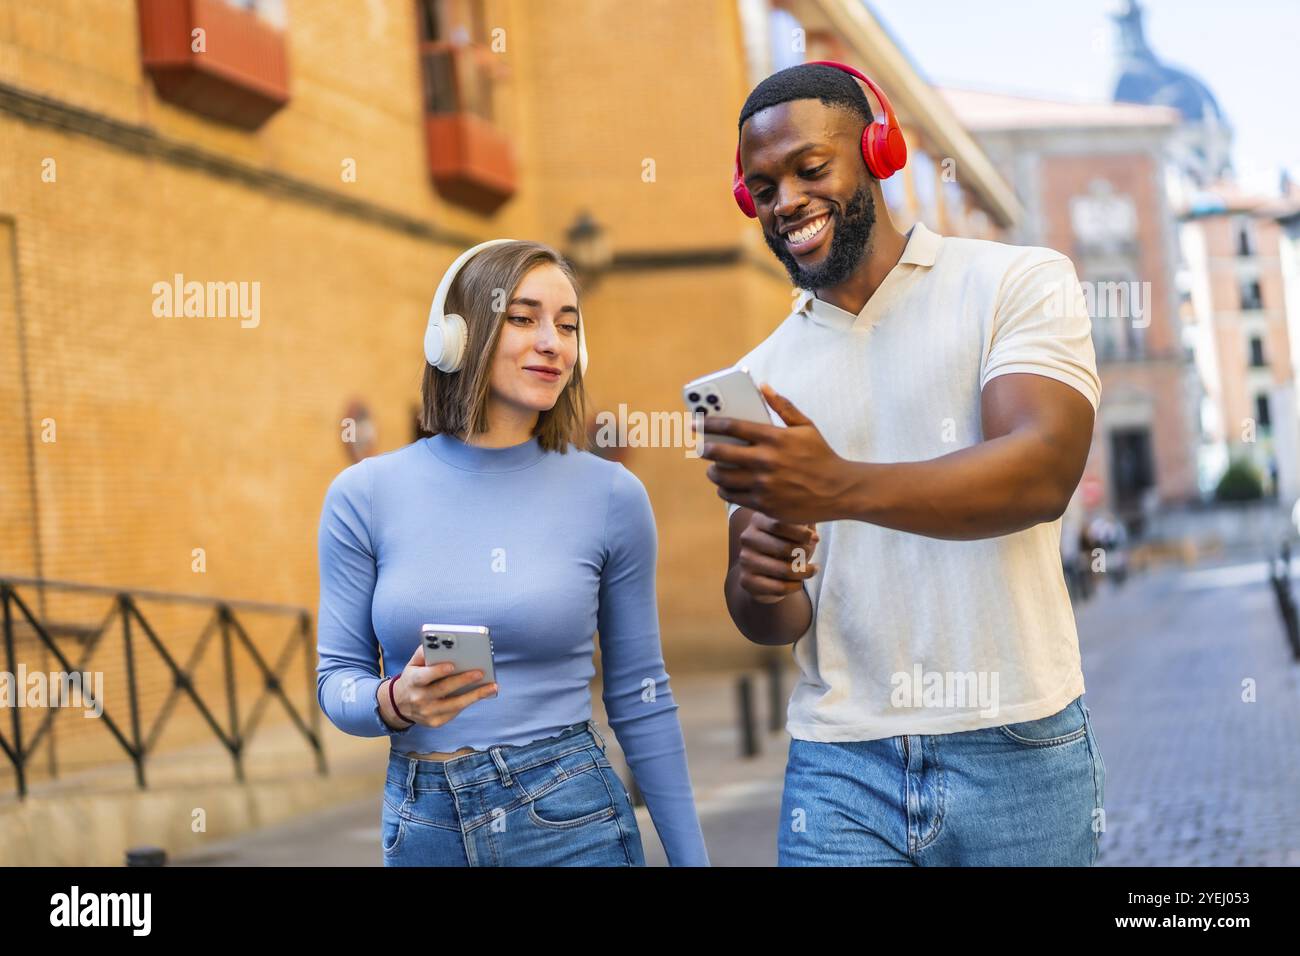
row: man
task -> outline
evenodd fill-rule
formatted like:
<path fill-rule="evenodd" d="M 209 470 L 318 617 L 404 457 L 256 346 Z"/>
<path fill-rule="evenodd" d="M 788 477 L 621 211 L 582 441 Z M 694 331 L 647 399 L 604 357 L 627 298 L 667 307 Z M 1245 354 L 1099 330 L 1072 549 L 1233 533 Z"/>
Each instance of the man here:
<path fill-rule="evenodd" d="M 788 709 L 789 751 L 778 840 L 780 865 L 1091 865 L 1097 854 L 1105 773 L 1086 710 L 1076 631 L 1059 558 L 1060 518 L 1082 474 L 1100 392 L 1088 318 L 1071 261 L 1053 250 L 938 236 L 919 222 L 905 234 L 895 229 L 861 144 L 872 110 L 856 80 L 837 67 L 806 64 L 776 73 L 754 89 L 741 111 L 737 177 L 748 190 L 767 244 L 802 291 L 789 318 L 738 363 L 748 367 L 786 427 L 710 418 L 701 452 L 719 495 L 730 503 L 730 563 L 724 591 L 731 617 L 749 641 L 793 646 L 800 673 Z M 749 445 L 708 442 L 708 431 L 736 436 Z"/>

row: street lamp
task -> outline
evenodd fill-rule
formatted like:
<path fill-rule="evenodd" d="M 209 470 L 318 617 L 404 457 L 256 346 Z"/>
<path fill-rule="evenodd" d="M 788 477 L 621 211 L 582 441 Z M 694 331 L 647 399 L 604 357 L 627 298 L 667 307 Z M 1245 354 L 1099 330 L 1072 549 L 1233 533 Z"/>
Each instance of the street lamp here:
<path fill-rule="evenodd" d="M 565 255 L 578 272 L 585 276 L 593 278 L 606 269 L 612 261 L 613 255 L 606 238 L 605 229 L 584 210 L 580 212 L 574 222 L 565 233 L 566 244 Z"/>

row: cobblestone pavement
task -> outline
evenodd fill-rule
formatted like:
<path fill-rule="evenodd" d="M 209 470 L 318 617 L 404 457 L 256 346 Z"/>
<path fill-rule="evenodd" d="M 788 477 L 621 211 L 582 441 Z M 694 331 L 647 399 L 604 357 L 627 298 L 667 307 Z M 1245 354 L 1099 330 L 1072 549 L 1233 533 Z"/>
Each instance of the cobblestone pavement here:
<path fill-rule="evenodd" d="M 1122 588 L 1107 587 L 1077 611 L 1088 701 L 1106 770 L 1106 824 L 1098 865 L 1300 865 L 1300 666 L 1291 663 L 1263 563 L 1214 568 L 1162 570 L 1130 579 Z M 673 674 L 698 807 L 712 865 L 776 865 L 775 840 L 788 735 L 761 730 L 762 754 L 750 760 L 739 756 L 735 674 Z M 176 862 L 203 865 L 379 865 L 379 781 L 373 798 L 232 840 Z M 645 807 L 637 813 L 649 865 L 666 863 Z M 594 715 L 625 778 L 629 779 L 596 695 Z M 766 686 L 755 671 L 754 697 L 760 717 L 766 718 Z M 1244 681 L 1253 681 L 1255 702 L 1243 702 Z M 784 691 L 787 696 L 794 676 L 786 671 Z"/>
<path fill-rule="evenodd" d="M 1300 665 L 1292 664 L 1264 563 L 1158 573 L 1115 590 L 1108 589 L 1078 612 L 1088 702 L 1106 771 L 1105 826 L 1098 865 L 1213 866 L 1300 865 Z M 1253 685 L 1254 702 L 1242 699 Z"/>

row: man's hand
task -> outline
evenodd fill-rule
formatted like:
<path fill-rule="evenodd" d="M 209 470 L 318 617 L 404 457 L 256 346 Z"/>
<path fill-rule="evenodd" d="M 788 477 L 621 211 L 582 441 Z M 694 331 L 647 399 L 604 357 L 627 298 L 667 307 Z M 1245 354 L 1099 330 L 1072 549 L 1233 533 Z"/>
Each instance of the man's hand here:
<path fill-rule="evenodd" d="M 831 449 L 815 425 L 789 401 L 765 383 L 760 387 L 765 398 L 786 424 L 786 428 L 723 417 L 705 416 L 702 431 L 732 436 L 751 443 L 748 447 L 719 442 L 704 442 L 699 455 L 714 462 L 707 470 L 707 477 L 717 485 L 719 497 L 787 524 L 810 524 L 842 517 L 839 499 L 849 486 L 848 463 Z"/>
<path fill-rule="evenodd" d="M 721 498 L 788 523 L 808 524 L 837 520 L 856 520 L 895 530 L 950 540 L 972 540 L 1012 533 L 1061 517 L 1087 461 L 1095 415 L 1088 398 L 1070 385 L 1035 373 L 1008 373 L 993 377 L 981 391 L 981 442 L 929 460 L 885 463 L 847 461 L 833 453 L 815 426 L 787 400 L 763 385 L 764 396 L 787 424 L 786 428 L 706 416 L 702 430 L 731 435 L 752 443 L 750 447 L 705 442 L 700 455 L 714 462 L 707 471 Z"/>
<path fill-rule="evenodd" d="M 807 562 L 816 546 L 815 529 L 797 525 L 787 525 L 743 507 L 735 510 L 729 518 L 728 570 L 724 590 L 728 611 L 740 632 L 752 642 L 766 646 L 787 646 L 796 643 L 811 627 L 813 616 L 811 599 L 802 582 L 818 569 Z"/>
<path fill-rule="evenodd" d="M 740 534 L 738 552 L 733 563 L 738 585 L 760 603 L 769 604 L 777 603 L 803 587 L 803 582 L 814 575 L 819 569 L 810 562 L 820 537 L 813 527 L 784 523 L 758 512 L 751 512 L 748 524 Z"/>

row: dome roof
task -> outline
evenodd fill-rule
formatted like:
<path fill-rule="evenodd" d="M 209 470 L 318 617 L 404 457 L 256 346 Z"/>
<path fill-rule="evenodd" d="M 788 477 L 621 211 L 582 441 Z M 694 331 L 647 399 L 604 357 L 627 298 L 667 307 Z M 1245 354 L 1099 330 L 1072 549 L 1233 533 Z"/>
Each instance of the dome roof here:
<path fill-rule="evenodd" d="M 1119 73 L 1113 96 L 1113 101 L 1175 107 L 1188 122 L 1207 122 L 1224 126 L 1225 118 L 1214 96 L 1202 81 L 1189 73 L 1160 62 L 1148 45 L 1144 35 L 1141 9 L 1136 0 L 1124 0 L 1119 11 L 1111 15 L 1119 31 Z"/>
<path fill-rule="evenodd" d="M 1116 102 L 1171 106 L 1177 109 L 1187 121 L 1197 122 L 1209 119 L 1222 123 L 1223 117 L 1219 105 L 1210 91 L 1200 80 L 1188 73 L 1171 67 L 1156 65 L 1154 69 L 1124 69 L 1117 82 L 1113 97 Z"/>

